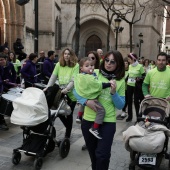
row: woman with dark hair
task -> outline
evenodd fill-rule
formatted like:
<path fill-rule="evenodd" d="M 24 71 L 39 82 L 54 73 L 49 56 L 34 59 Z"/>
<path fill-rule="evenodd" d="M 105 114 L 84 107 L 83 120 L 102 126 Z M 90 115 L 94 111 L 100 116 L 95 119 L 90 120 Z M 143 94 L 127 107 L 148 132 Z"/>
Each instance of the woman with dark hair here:
<path fill-rule="evenodd" d="M 81 126 L 86 145 L 89 152 L 90 157 L 92 164 L 92 170 L 108 170 L 109 166 L 110 159 L 111 153 L 111 148 L 113 141 L 114 136 L 116 129 L 116 109 L 122 109 L 125 103 L 125 82 L 124 78 L 125 72 L 125 68 L 123 58 L 120 52 L 116 51 L 109 51 L 104 57 L 99 70 L 97 68 L 95 71 L 99 81 L 107 83 L 111 80 L 111 87 L 102 90 L 100 96 L 99 94 L 98 100 L 103 106 L 105 110 L 105 115 L 103 123 L 100 127 L 99 131 L 103 138 L 99 140 L 90 133 L 89 130 L 93 124 L 96 116 L 96 111 L 101 108 L 95 102 L 95 100 L 88 100 L 81 97 L 74 91 L 76 97 L 81 104 L 85 105 L 85 109 L 83 118 Z"/>
<path fill-rule="evenodd" d="M 36 68 L 36 64 L 38 57 L 38 55 L 34 53 L 31 53 L 29 56 L 29 60 L 27 61 L 25 66 L 21 69 L 21 75 L 23 76 L 25 84 L 25 88 L 30 87 L 32 87 L 35 82 L 36 84 L 37 80 L 36 73 L 37 75 Z"/>
<path fill-rule="evenodd" d="M 136 113 L 136 118 L 138 115 L 139 111 L 139 107 L 140 103 L 144 98 L 142 91 L 142 83 L 145 76 L 145 72 L 143 66 L 144 65 L 139 64 L 137 60 L 137 55 L 133 53 L 130 53 L 128 56 L 128 62 L 130 63 L 128 72 L 127 87 L 127 92 L 128 110 L 128 119 L 127 117 L 126 122 L 132 121 L 133 115 L 132 108 L 133 96 L 134 94 L 134 102 Z"/>
<path fill-rule="evenodd" d="M 145 73 L 147 74 L 149 70 L 151 70 L 150 62 L 149 59 L 145 59 L 143 62 L 143 65 Z"/>
<path fill-rule="evenodd" d="M 100 60 L 98 55 L 96 51 L 90 51 L 87 53 L 87 57 L 91 58 L 93 60 L 95 69 L 99 69 L 100 64 Z"/>
<path fill-rule="evenodd" d="M 151 69 L 152 69 L 156 67 L 156 64 L 154 60 L 152 60 L 150 61 Z"/>
<path fill-rule="evenodd" d="M 60 119 L 63 123 L 66 128 L 66 130 L 65 137 L 70 138 L 72 129 L 73 119 L 73 112 L 77 101 L 72 92 L 72 91 L 74 84 L 74 77 L 79 73 L 79 69 L 78 60 L 73 50 L 69 49 L 70 48 L 65 48 L 62 52 L 60 56 L 59 62 L 57 63 L 51 76 L 47 85 L 47 87 L 44 91 L 49 87 L 54 85 L 57 79 L 58 79 L 59 83 L 60 86 L 64 88 L 61 92 L 64 94 L 67 94 L 68 104 L 71 108 L 71 114 L 66 117 L 64 116 L 59 116 Z"/>
<path fill-rule="evenodd" d="M 9 54 L 9 56 L 8 61 L 12 63 L 13 63 L 15 71 L 16 71 L 17 77 L 16 83 L 19 84 L 20 82 L 20 77 L 21 63 L 16 57 L 15 53 L 11 51 Z"/>

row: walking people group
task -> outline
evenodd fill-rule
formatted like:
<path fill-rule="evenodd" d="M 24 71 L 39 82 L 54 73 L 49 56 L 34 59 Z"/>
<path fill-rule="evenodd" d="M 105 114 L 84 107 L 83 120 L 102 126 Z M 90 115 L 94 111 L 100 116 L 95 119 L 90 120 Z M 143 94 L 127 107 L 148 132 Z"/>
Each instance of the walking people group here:
<path fill-rule="evenodd" d="M 137 55 L 133 53 L 128 54 L 127 58 L 123 58 L 122 54 L 118 51 L 108 51 L 104 56 L 101 48 L 96 51 L 89 51 L 87 57 L 83 57 L 78 63 L 78 59 L 73 50 L 69 48 L 65 48 L 62 52 L 56 65 L 54 65 L 55 53 L 54 51 L 49 51 L 46 58 L 43 51 L 41 51 L 43 57 L 38 59 L 38 55 L 33 53 L 30 54 L 23 67 L 21 69 L 21 63 L 17 58 L 14 52 L 10 51 L 8 58 L 4 53 L 0 53 L 0 92 L 1 94 L 10 88 L 12 84 L 20 83 L 20 80 L 17 80 L 18 75 L 23 77 L 25 84 L 25 88 L 30 87 L 39 81 L 37 75 L 39 72 L 47 79 L 44 79 L 47 85 L 44 92 L 58 81 L 59 86 L 62 88 L 61 93 L 67 96 L 67 102 L 71 109 L 71 114 L 67 116 L 59 116 L 59 117 L 66 129 L 65 134 L 65 138 L 71 138 L 71 135 L 73 123 L 73 114 L 77 101 L 82 105 L 78 113 L 77 121 L 81 124 L 81 129 L 90 158 L 92 166 L 92 170 L 108 170 L 111 156 L 111 148 L 116 130 L 116 123 L 117 109 L 122 111 L 121 117 L 125 118 L 128 111 L 128 115 L 126 122 L 132 121 L 133 117 L 133 111 L 132 106 L 134 101 L 136 116 L 138 116 L 140 103 L 144 98 L 152 96 L 170 99 L 170 94 L 166 92 L 169 90 L 170 83 L 168 75 L 170 72 L 170 68 L 166 66 L 167 62 L 167 55 L 164 53 L 160 53 L 157 57 L 157 66 L 153 67 L 149 64 L 149 60 L 144 60 L 145 65 L 139 64 Z M 4 116 L 0 114 L 0 130 L 8 130 L 8 127 L 5 121 Z M 37 62 L 43 63 L 42 67 L 37 72 Z M 21 45 L 21 52 L 23 48 Z"/>

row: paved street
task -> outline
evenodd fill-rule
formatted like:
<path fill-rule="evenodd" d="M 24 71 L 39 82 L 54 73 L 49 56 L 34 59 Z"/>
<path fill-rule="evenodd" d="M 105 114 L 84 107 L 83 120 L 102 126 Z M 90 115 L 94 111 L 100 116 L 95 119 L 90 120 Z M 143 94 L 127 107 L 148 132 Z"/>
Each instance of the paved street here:
<path fill-rule="evenodd" d="M 71 140 L 71 148 L 68 157 L 64 159 L 60 159 L 58 147 L 51 153 L 47 155 L 44 159 L 42 170 L 91 170 L 89 157 L 87 151 L 82 151 L 81 148 L 84 142 L 80 128 L 80 125 L 76 124 L 74 121 L 74 125 Z M 34 161 L 33 157 L 29 157 L 22 153 L 22 156 L 20 164 L 16 166 L 12 164 L 11 160 L 12 154 L 13 149 L 19 147 L 22 143 L 22 131 L 19 127 L 9 123 L 9 119 L 7 119 L 10 128 L 8 132 L 0 131 L 0 170 L 33 170 L 33 161 Z M 135 122 L 127 123 L 123 120 L 117 120 L 117 130 L 113 144 L 112 149 L 112 153 L 110 165 L 110 170 L 128 170 L 129 161 L 130 161 L 129 153 L 125 150 L 123 141 L 122 140 L 122 132 L 127 128 Z M 57 139 L 62 139 L 64 135 L 65 129 L 59 119 L 56 119 L 55 125 L 57 132 Z M 168 161 L 164 159 L 161 165 L 160 170 L 168 170 Z M 76 116 L 76 112 L 74 115 L 74 120 L 75 120 Z M 135 169 L 140 170 L 139 167 Z"/>

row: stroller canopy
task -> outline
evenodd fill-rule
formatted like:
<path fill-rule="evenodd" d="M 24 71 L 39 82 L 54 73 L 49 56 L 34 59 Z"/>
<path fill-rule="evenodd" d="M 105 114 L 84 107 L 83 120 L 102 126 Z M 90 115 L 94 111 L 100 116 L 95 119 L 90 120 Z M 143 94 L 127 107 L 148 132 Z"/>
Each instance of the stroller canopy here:
<path fill-rule="evenodd" d="M 22 94 L 21 97 L 16 98 L 13 102 L 13 105 L 14 109 L 11 116 L 11 123 L 19 125 L 30 126 L 34 126 L 39 124 L 47 120 L 48 118 L 48 108 L 46 98 L 44 92 L 37 88 L 32 87 L 25 89 Z"/>

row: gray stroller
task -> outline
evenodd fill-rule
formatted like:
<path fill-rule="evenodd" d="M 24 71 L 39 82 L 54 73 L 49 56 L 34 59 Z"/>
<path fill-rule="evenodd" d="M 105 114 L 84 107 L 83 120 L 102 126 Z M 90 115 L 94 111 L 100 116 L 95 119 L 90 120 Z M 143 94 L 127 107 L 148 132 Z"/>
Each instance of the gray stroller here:
<path fill-rule="evenodd" d="M 140 105 L 139 116 L 135 125 L 134 126 L 130 126 L 127 130 L 123 132 L 123 138 L 125 142 L 125 146 L 126 150 L 130 152 L 130 154 L 131 162 L 129 166 L 129 170 L 135 170 L 135 166 L 139 166 L 141 168 L 146 169 L 144 170 L 149 169 L 158 170 L 162 161 L 163 156 L 164 157 L 168 159 L 169 159 L 169 166 L 168 166 L 170 169 L 170 158 L 168 153 L 167 155 L 168 148 L 168 144 L 170 133 L 169 126 L 170 128 L 170 119 L 169 115 L 170 111 L 170 105 L 168 101 L 164 99 L 152 97 L 146 99 L 144 99 Z"/>

